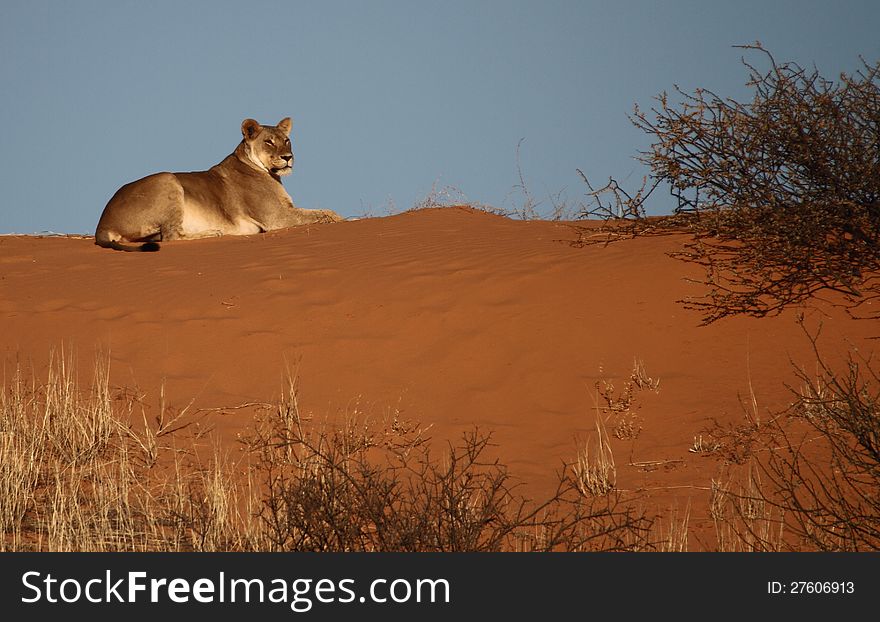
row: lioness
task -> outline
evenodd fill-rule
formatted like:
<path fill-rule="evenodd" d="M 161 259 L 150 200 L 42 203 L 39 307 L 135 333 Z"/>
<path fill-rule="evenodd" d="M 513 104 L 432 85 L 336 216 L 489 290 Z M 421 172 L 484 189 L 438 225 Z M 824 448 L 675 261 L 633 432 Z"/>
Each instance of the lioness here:
<path fill-rule="evenodd" d="M 293 158 L 289 137 L 292 123 L 290 118 L 284 118 L 275 126 L 263 126 L 253 119 L 245 119 L 241 126 L 243 139 L 231 155 L 207 171 L 183 173 L 158 173 L 127 184 L 118 190 L 105 207 L 96 229 L 95 243 L 103 247 L 126 251 L 156 251 L 163 240 L 188 239 L 225 235 L 246 235 L 315 222 L 335 222 L 343 219 L 331 210 L 309 210 L 296 208 L 279 178 L 292 172 Z M 141 242 L 132 246 L 122 242 Z"/>

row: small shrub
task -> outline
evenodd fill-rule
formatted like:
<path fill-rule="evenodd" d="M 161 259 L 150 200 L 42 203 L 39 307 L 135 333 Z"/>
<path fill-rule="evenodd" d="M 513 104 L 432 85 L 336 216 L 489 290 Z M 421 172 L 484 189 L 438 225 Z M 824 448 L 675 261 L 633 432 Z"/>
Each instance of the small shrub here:
<path fill-rule="evenodd" d="M 752 419 L 736 437 L 748 438 L 749 454 L 742 462 L 747 470 L 746 480 L 735 493 L 732 485 L 714 484 L 713 516 L 732 530 L 736 540 L 750 550 L 871 551 L 880 549 L 880 379 L 869 361 L 850 356 L 841 370 L 834 368 L 820 355 L 817 344 L 818 334 L 810 337 L 819 372 L 811 375 L 801 368 L 795 371 L 802 386 L 793 392 L 794 400 L 789 409 L 762 422 Z M 725 548 L 732 539 L 731 533 L 719 534 L 719 541 Z"/>
<path fill-rule="evenodd" d="M 661 94 L 650 114 L 636 107 L 632 122 L 654 139 L 642 160 L 650 166 L 654 184 L 631 195 L 613 181 L 596 191 L 588 182 L 590 203 L 581 214 L 613 220 L 603 236 L 582 234 L 577 244 L 603 242 L 649 233 L 687 232 L 692 240 L 672 256 L 703 266 L 708 293 L 702 298 L 685 301 L 687 306 L 703 312 L 706 323 L 734 314 L 765 316 L 802 302 L 823 290 L 841 292 L 856 307 L 880 296 L 880 128 L 880 64 L 863 61 L 862 69 L 833 81 L 793 63 L 779 63 L 758 43 L 744 48 L 764 54 L 770 66 L 765 72 L 744 61 L 754 95 L 751 102 L 739 102 L 700 88 L 689 94 L 677 89 L 675 95 Z M 677 203 L 674 216 L 656 219 L 645 218 L 644 201 L 660 183 L 667 184 Z"/>

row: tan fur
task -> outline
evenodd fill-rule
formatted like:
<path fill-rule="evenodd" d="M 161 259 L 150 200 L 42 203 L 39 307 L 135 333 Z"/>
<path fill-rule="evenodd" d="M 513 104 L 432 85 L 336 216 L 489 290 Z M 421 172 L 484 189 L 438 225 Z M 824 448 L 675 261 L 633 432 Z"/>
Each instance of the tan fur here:
<path fill-rule="evenodd" d="M 120 250 L 158 250 L 156 242 L 165 240 L 190 239 L 224 235 L 245 235 L 316 222 L 335 222 L 343 219 L 330 210 L 309 210 L 296 208 L 280 181 L 280 177 L 291 172 L 293 161 L 289 138 L 291 120 L 285 117 L 277 126 L 263 126 L 251 119 L 246 119 L 241 126 L 243 139 L 233 152 L 220 163 L 206 171 L 185 173 L 158 173 L 128 184 L 119 189 L 105 207 L 96 229 L 95 244 Z M 144 243 L 129 247 L 126 243 Z"/>

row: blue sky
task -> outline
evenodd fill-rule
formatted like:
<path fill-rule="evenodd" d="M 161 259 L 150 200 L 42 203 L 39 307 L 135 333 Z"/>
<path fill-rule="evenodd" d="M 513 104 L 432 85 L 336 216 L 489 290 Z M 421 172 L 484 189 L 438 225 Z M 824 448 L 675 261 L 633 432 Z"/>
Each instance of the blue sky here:
<path fill-rule="evenodd" d="M 93 232 L 102 208 L 120 185 L 154 172 L 205 170 L 230 153 L 240 140 L 240 122 L 247 117 L 273 124 L 287 115 L 293 118 L 294 173 L 283 181 L 297 206 L 330 208 L 346 216 L 406 209 L 437 187 L 454 186 L 472 201 L 507 208 L 519 206 L 516 147 L 521 138 L 520 165 L 530 192 L 548 208 L 551 193 L 576 202 L 585 191 L 574 169 L 580 168 L 598 182 L 611 175 L 634 186 L 647 171 L 633 157 L 649 140 L 626 119 L 635 102 L 647 108 L 656 94 L 677 84 L 688 90 L 700 86 L 741 99 L 748 95 L 740 51 L 730 46 L 760 40 L 778 59 L 816 65 L 827 77 L 858 68 L 860 54 L 871 62 L 880 58 L 880 2 L 871 1 L 529 1 L 247 1 L 1 1 L 0 13 L 0 115 L 5 125 L 0 142 L 0 232 Z"/>

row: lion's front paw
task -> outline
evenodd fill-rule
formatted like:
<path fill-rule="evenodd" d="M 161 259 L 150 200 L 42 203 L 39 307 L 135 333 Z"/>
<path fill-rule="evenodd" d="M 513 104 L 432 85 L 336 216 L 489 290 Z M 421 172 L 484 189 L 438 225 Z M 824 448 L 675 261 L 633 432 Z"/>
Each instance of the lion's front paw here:
<path fill-rule="evenodd" d="M 319 217 L 319 222 L 324 222 L 328 223 L 341 222 L 345 219 L 331 210 L 323 210 Z"/>

